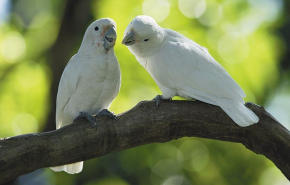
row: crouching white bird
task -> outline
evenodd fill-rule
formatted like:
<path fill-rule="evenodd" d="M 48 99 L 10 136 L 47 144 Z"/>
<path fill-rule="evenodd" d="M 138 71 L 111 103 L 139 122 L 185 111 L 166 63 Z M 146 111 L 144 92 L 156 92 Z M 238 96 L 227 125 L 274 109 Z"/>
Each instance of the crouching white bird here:
<path fill-rule="evenodd" d="M 100 115 L 108 115 L 114 117 L 116 116 L 107 110 L 113 100 L 117 95 L 119 91 L 121 82 L 121 76 L 119 64 L 113 49 L 116 39 L 116 24 L 113 19 L 105 18 L 93 22 L 87 29 L 80 47 L 77 53 L 72 57 L 64 70 L 59 85 L 56 106 L 56 125 L 57 129 L 72 123 L 76 119 L 84 117 L 89 120 L 93 124 L 95 124 L 95 120 L 91 115 L 97 114 Z M 82 172 L 83 162 L 74 163 L 62 166 L 51 167 L 52 170 L 57 171 L 65 171 L 71 174 Z"/>
<path fill-rule="evenodd" d="M 128 47 L 132 54 L 134 54 L 139 63 L 149 72 L 161 90 L 163 95 L 155 97 L 157 104 L 160 99 L 169 99 L 175 96 L 180 96 L 186 98 L 199 100 L 211 104 L 220 106 L 231 118 L 237 125 L 244 127 L 256 123 L 260 120 L 251 110 L 244 106 L 243 98 L 245 94 L 238 84 L 236 83 L 226 71 L 209 53 L 206 49 L 188 38 L 172 30 L 163 28 L 158 25 L 155 20 L 148 16 L 143 15 L 137 17 L 130 23 L 126 29 L 122 43 Z"/>

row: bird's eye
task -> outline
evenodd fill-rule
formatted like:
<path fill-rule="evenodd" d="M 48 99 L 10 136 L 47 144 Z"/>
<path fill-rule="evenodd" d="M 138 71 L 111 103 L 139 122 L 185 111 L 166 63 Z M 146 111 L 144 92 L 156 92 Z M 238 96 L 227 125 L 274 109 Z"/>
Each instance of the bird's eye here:
<path fill-rule="evenodd" d="M 99 27 L 97 25 L 94 29 L 96 30 L 94 31 L 98 31 L 99 29 Z"/>
<path fill-rule="evenodd" d="M 146 42 L 150 39 L 144 39 L 145 43 Z"/>

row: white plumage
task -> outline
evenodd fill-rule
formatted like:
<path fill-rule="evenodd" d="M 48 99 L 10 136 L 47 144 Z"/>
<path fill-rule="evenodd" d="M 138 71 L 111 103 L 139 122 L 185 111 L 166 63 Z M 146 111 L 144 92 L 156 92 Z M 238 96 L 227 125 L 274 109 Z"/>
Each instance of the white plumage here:
<path fill-rule="evenodd" d="M 56 106 L 56 128 L 58 129 L 72 123 L 75 118 L 82 112 L 86 112 L 90 115 L 94 115 L 104 109 L 108 108 L 113 100 L 117 95 L 119 91 L 121 82 L 121 76 L 119 64 L 115 55 L 113 47 L 114 47 L 116 38 L 116 23 L 111 19 L 105 18 L 107 19 L 100 19 L 92 23 L 87 29 L 80 47 L 76 55 L 72 57 L 64 70 L 59 85 Z M 50 168 L 55 171 L 65 171 L 68 173 L 72 174 L 81 172 L 83 167 L 83 162 L 76 163 Z"/>
<path fill-rule="evenodd" d="M 256 123 L 260 120 L 251 110 L 244 106 L 244 100 L 245 94 L 238 84 L 236 83 L 226 71 L 209 53 L 207 49 L 175 31 L 169 29 L 165 29 L 159 26 L 150 16 L 138 16 L 126 27 L 124 38 L 122 43 L 126 45 L 139 62 L 151 75 L 161 90 L 163 99 L 168 99 L 174 96 L 179 96 L 190 99 L 193 98 L 207 103 L 220 106 L 231 118 L 234 122 L 243 127 Z"/>

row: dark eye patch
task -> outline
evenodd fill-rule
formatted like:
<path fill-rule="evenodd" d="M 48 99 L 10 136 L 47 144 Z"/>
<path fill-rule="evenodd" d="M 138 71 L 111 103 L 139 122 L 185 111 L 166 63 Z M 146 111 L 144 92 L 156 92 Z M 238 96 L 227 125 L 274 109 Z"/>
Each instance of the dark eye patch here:
<path fill-rule="evenodd" d="M 97 25 L 94 29 L 96 30 L 94 31 L 98 31 L 99 29 L 99 27 Z"/>
<path fill-rule="evenodd" d="M 145 43 L 146 42 L 150 39 L 144 39 Z"/>

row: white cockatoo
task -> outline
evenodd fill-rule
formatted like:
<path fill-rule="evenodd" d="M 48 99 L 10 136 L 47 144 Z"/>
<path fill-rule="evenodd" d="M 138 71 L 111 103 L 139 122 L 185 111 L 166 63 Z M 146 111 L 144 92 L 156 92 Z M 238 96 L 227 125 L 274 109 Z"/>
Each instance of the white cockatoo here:
<path fill-rule="evenodd" d="M 224 68 L 209 54 L 208 50 L 181 34 L 172 30 L 163 28 L 158 25 L 153 18 L 143 15 L 136 17 L 128 26 L 125 31 L 122 43 L 128 47 L 131 52 L 142 66 L 148 71 L 159 87 L 163 95 L 158 95 L 155 99 L 158 105 L 159 99 L 169 99 L 174 96 L 178 96 L 190 99 L 196 99 L 211 104 L 220 106 L 229 116 L 235 123 L 242 127 L 248 126 L 258 122 L 259 118 L 251 110 L 244 106 L 244 100 L 245 94 L 238 84 L 234 81 Z"/>
<path fill-rule="evenodd" d="M 116 24 L 113 19 L 105 18 L 93 22 L 87 29 L 80 47 L 77 53 L 72 57 L 64 70 L 59 85 L 56 106 L 56 128 L 59 129 L 59 128 L 70 124 L 76 119 L 84 117 L 89 120 L 93 124 L 95 124 L 95 119 L 90 115 L 108 115 L 116 118 L 115 115 L 107 110 L 113 100 L 117 95 L 120 89 L 121 79 L 120 67 L 117 59 L 114 53 L 114 47 L 117 35 L 116 34 Z M 65 171 L 71 174 L 82 172 L 83 162 L 78 162 L 76 163 L 55 167 L 51 167 L 52 170 L 57 171 Z"/>

